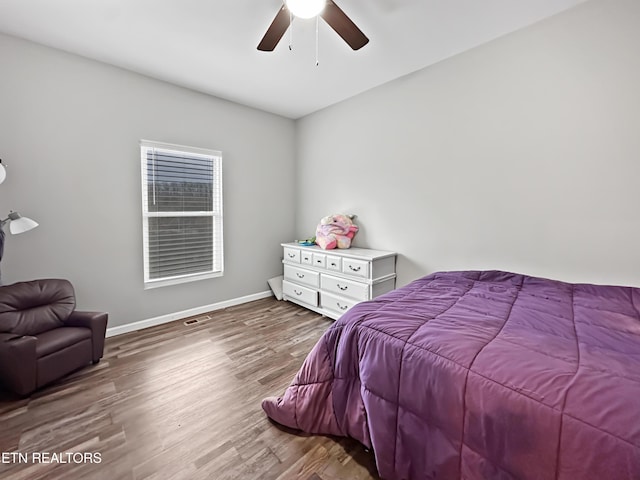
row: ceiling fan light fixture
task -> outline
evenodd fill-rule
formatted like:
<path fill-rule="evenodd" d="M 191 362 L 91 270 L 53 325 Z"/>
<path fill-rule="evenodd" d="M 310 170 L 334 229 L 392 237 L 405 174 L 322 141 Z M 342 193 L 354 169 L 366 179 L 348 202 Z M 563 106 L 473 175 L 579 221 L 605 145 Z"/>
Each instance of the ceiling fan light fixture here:
<path fill-rule="evenodd" d="M 336 4 L 333 0 L 284 0 L 284 4 L 279 8 L 278 12 L 257 47 L 261 51 L 273 51 L 285 33 L 291 27 L 291 20 L 294 15 L 303 18 L 311 18 L 316 17 L 316 36 L 318 29 L 318 18 L 320 17 L 355 51 L 367 44 L 369 40 L 357 26 Z"/>
<path fill-rule="evenodd" d="M 305 19 L 312 18 L 320 14 L 323 10 L 326 4 L 326 0 L 285 0 L 286 6 L 294 16 Z"/>

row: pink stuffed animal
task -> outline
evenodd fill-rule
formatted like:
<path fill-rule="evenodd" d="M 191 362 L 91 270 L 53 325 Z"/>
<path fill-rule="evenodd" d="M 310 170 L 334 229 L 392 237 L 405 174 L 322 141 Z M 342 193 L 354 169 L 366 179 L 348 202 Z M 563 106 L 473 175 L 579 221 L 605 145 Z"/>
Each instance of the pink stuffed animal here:
<path fill-rule="evenodd" d="M 342 249 L 351 247 L 351 242 L 358 230 L 357 226 L 353 224 L 352 219 L 356 216 L 352 215 L 335 214 L 322 218 L 316 230 L 316 242 L 323 250 L 339 248 Z"/>

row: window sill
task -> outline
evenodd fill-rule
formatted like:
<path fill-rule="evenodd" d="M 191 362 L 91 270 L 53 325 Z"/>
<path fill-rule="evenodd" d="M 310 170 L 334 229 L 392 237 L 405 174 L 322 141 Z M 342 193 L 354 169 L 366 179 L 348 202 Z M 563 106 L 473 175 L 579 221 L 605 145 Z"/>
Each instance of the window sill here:
<path fill-rule="evenodd" d="M 211 272 L 213 273 L 200 274 L 196 274 L 177 277 L 171 277 L 173 278 L 154 280 L 146 281 L 144 285 L 144 290 L 150 289 L 186 283 L 213 278 L 222 277 L 224 272 Z"/>

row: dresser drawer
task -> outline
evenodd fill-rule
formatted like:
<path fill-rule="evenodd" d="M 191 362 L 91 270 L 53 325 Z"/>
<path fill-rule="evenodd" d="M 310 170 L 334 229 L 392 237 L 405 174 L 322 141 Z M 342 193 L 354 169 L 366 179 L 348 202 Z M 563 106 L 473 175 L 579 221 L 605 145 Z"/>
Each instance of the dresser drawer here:
<path fill-rule="evenodd" d="M 284 260 L 288 262 L 295 263 L 299 263 L 301 262 L 300 257 L 301 259 L 300 250 L 298 249 L 286 247 L 284 249 Z"/>
<path fill-rule="evenodd" d="M 313 265 L 318 268 L 325 268 L 326 266 L 326 256 L 327 255 L 323 254 L 314 253 L 313 256 Z"/>
<path fill-rule="evenodd" d="M 307 304 L 313 306 L 318 306 L 318 292 L 312 289 L 298 285 L 284 279 L 283 284 L 283 293 L 289 297 L 296 300 Z"/>
<path fill-rule="evenodd" d="M 321 289 L 333 293 L 361 301 L 369 299 L 369 288 L 367 284 L 360 283 L 356 281 L 335 277 L 328 275 L 322 274 L 320 278 L 320 285 Z"/>
<path fill-rule="evenodd" d="M 342 272 L 346 274 L 364 278 L 368 278 L 369 274 L 369 262 L 361 260 L 345 258 L 342 261 Z"/>
<path fill-rule="evenodd" d="M 325 308 L 340 314 L 344 313 L 359 302 L 355 300 L 349 299 L 324 292 L 321 292 L 321 306 Z"/>
<path fill-rule="evenodd" d="M 326 266 L 327 270 L 330 270 L 339 272 L 341 271 L 342 263 L 342 259 L 339 257 L 331 255 L 327 255 L 326 258 Z"/>
<path fill-rule="evenodd" d="M 289 265 L 284 264 L 284 278 L 291 281 L 313 287 L 319 287 L 319 273 Z"/>
<path fill-rule="evenodd" d="M 312 252 L 308 251 L 306 251 L 303 249 L 300 254 L 301 259 L 301 263 L 307 265 L 313 265 Z"/>

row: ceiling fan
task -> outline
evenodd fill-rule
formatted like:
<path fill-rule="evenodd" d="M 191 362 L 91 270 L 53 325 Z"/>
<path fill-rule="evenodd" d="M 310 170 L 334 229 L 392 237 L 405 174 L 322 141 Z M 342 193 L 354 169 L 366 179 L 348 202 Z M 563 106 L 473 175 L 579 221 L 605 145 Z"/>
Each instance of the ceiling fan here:
<path fill-rule="evenodd" d="M 370 41 L 348 16 L 331 0 L 284 0 L 283 4 L 258 46 L 258 50 L 272 52 L 290 25 L 293 17 L 310 18 L 318 15 L 354 50 L 358 50 Z"/>

